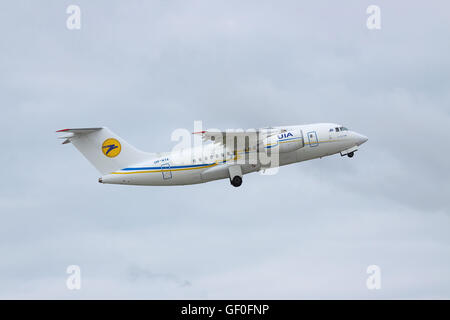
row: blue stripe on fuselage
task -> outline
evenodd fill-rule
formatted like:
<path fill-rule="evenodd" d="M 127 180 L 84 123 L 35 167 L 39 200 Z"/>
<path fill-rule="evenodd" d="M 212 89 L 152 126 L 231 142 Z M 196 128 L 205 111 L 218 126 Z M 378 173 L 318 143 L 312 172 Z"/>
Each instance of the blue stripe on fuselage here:
<path fill-rule="evenodd" d="M 120 169 L 125 171 L 144 170 L 157 170 L 161 169 L 161 166 L 157 166 L 159 167 L 150 167 L 128 168 Z M 192 168 L 206 166 L 213 164 L 214 163 L 209 163 L 211 164 L 202 164 L 194 165 L 176 166 L 170 166 L 170 169 L 190 168 Z M 169 169 L 169 167 L 166 168 Z"/>

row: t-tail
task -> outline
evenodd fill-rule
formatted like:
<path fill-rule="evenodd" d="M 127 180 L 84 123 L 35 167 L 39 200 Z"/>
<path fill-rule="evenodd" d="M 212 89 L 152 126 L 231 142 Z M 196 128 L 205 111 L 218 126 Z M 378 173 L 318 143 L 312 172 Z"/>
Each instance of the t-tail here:
<path fill-rule="evenodd" d="M 67 134 L 59 138 L 65 139 L 63 144 L 72 143 L 84 156 L 102 175 L 133 165 L 140 163 L 149 159 L 154 156 L 154 154 L 141 151 L 134 147 L 105 127 L 97 128 L 85 128 L 65 129 L 59 130 L 56 132 Z"/>

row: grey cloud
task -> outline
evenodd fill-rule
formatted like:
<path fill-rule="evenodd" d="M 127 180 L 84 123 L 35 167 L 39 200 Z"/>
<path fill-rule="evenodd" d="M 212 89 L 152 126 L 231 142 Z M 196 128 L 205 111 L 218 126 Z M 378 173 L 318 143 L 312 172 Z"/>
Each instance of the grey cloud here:
<path fill-rule="evenodd" d="M 346 6 L 330 1 L 314 3 L 289 2 L 155 1 L 77 1 L 82 9 L 82 30 L 69 32 L 65 27 L 65 8 L 71 1 L 35 3 L 18 1 L 1 3 L 0 83 L 2 170 L 0 201 L 0 298 L 270 298 L 448 298 L 450 293 L 449 178 L 448 154 L 450 89 L 448 43 L 448 3 L 440 0 L 428 5 L 406 1 L 378 1 L 382 11 L 382 30 L 369 32 L 365 27 L 367 1 L 350 1 Z M 169 188 L 108 186 L 97 184 L 98 172 L 70 145 L 61 146 L 53 131 L 66 127 L 106 125 L 139 148 L 151 151 L 171 150 L 170 133 L 177 128 L 192 129 L 193 120 L 203 120 L 204 126 L 226 129 L 336 121 L 370 137 L 353 159 L 336 156 L 283 167 L 276 176 L 247 175 L 241 189 L 232 188 L 226 180 L 202 185 Z M 365 289 L 366 267 L 377 263 L 382 269 L 383 290 L 375 292 Z M 67 291 L 65 269 L 69 264 L 80 264 L 83 279 L 82 291 Z"/>
<path fill-rule="evenodd" d="M 181 287 L 191 286 L 191 284 L 188 280 L 184 280 L 173 274 L 161 273 L 154 273 L 145 268 L 134 266 L 129 268 L 128 274 L 132 282 L 141 281 L 145 279 L 156 281 L 160 280 L 175 283 Z"/>

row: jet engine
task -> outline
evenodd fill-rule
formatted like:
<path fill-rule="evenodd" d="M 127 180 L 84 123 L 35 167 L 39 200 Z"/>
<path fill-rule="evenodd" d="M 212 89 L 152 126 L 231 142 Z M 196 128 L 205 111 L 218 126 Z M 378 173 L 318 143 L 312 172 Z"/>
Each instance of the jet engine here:
<path fill-rule="evenodd" d="M 283 133 L 279 133 L 278 137 L 280 152 L 280 153 L 291 152 L 299 149 L 303 147 L 304 147 L 304 141 L 302 131 L 297 128 Z"/>
<path fill-rule="evenodd" d="M 272 149 L 274 152 L 277 148 L 279 153 L 285 153 L 294 151 L 304 147 L 304 141 L 302 131 L 297 128 L 292 130 L 286 130 L 274 136 L 269 137 L 263 140 L 263 144 L 265 149 Z"/>

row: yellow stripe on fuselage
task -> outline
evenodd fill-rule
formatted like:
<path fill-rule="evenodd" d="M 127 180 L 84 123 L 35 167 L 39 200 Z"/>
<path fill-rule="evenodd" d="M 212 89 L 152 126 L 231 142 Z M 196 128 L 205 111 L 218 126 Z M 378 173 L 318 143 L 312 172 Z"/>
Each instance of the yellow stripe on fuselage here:
<path fill-rule="evenodd" d="M 187 168 L 168 169 L 154 170 L 137 171 L 129 172 L 113 172 L 110 174 L 129 174 L 148 173 L 154 173 L 178 171 L 191 170 L 207 168 L 217 165 L 218 164 L 217 162 L 212 164 L 203 166 Z"/>

